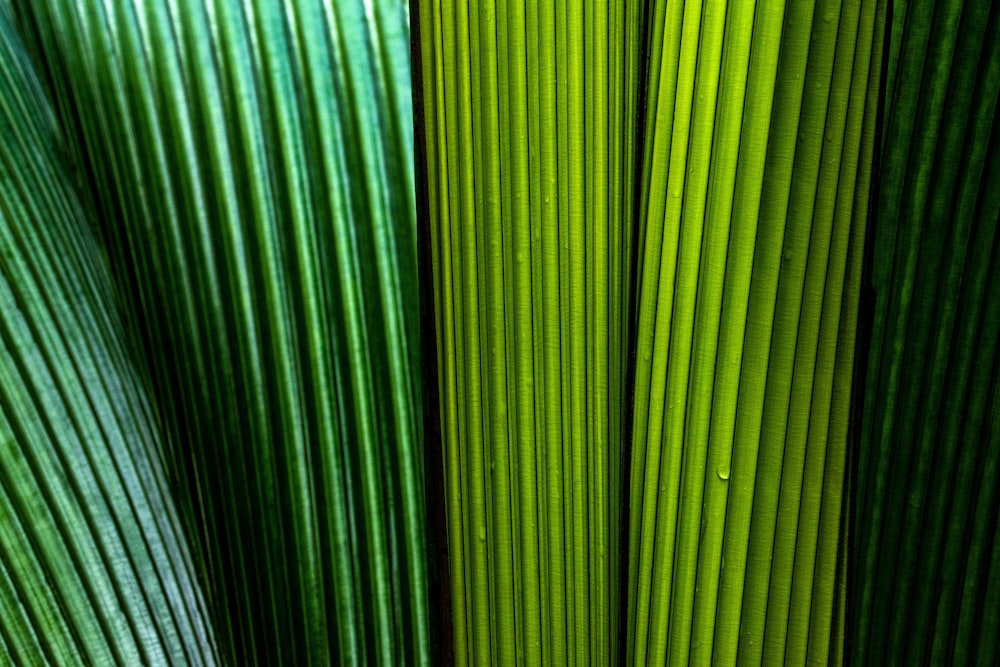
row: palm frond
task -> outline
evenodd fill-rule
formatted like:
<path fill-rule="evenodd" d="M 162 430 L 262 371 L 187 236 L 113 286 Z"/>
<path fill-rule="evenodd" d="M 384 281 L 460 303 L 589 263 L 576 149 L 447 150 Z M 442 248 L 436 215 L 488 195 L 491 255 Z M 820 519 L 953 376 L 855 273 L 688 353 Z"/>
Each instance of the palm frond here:
<path fill-rule="evenodd" d="M 407 6 L 398 0 L 325 2 L 125 1 L 48 0 L 16 3 L 22 30 L 30 36 L 60 121 L 80 166 L 81 189 L 91 194 L 130 324 L 139 334 L 171 445 L 164 454 L 206 581 L 210 608 L 224 656 L 235 664 L 378 663 L 428 662 L 421 446 L 415 216 Z"/>
<path fill-rule="evenodd" d="M 134 349 L 117 312 L 107 260 L 94 233 L 92 213 L 76 194 L 65 157 L 64 142 L 6 6 L 0 6 L 0 663 L 28 665 L 214 664 L 219 658 L 201 586 L 163 465 L 168 442 L 163 435 L 145 371 L 134 362 Z"/>
<path fill-rule="evenodd" d="M 1000 442 L 1000 278 L 998 273 L 1000 202 L 1000 131 L 996 111 L 1000 85 L 1000 8 L 988 1 L 899 3 L 893 24 L 879 194 L 873 252 L 874 319 L 866 382 L 858 475 L 851 644 L 853 659 L 886 664 L 992 664 L 997 660 L 996 629 L 1000 605 L 1000 523 L 1000 486 L 996 481 Z"/>

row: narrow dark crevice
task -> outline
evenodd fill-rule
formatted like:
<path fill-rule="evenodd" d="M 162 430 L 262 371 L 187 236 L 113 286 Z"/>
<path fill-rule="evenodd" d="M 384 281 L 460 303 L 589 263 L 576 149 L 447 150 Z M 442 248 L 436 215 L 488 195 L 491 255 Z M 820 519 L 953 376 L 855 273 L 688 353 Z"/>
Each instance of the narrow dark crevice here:
<path fill-rule="evenodd" d="M 874 140 L 871 178 L 862 262 L 853 376 L 850 423 L 848 441 L 848 490 L 843 496 L 841 539 L 846 541 L 847 564 L 846 569 L 846 601 L 844 637 L 844 656 L 848 663 L 853 652 L 853 640 L 857 631 L 857 614 L 858 590 L 856 574 L 860 567 L 855 547 L 859 465 L 862 442 L 864 403 L 876 303 L 876 294 L 873 282 L 875 234 L 880 193 L 883 132 L 887 93 L 888 67 L 892 33 L 894 0 L 887 0 L 883 40 L 883 45 Z"/>
<path fill-rule="evenodd" d="M 638 58 L 639 70 L 636 85 L 636 123 L 634 135 L 632 196 L 631 237 L 627 308 L 628 336 L 625 356 L 626 372 L 623 396 L 623 427 L 620 456 L 622 475 L 619 486 L 620 491 L 619 560 L 619 613 L 618 664 L 625 665 L 627 661 L 629 634 L 627 625 L 628 619 L 630 508 L 631 469 L 633 442 L 633 429 L 638 317 L 637 311 L 639 243 L 642 211 L 643 171 L 647 116 L 648 92 L 649 43 L 651 36 L 649 31 L 651 4 L 648 0 L 642 5 L 641 34 Z"/>
<path fill-rule="evenodd" d="M 416 205 L 417 270 L 419 283 L 420 339 L 423 423 L 424 489 L 430 644 L 431 664 L 449 667 L 454 664 L 452 604 L 451 599 L 442 431 L 441 423 L 434 304 L 432 254 L 427 165 L 427 147 L 424 117 L 424 100 L 420 26 L 420 0 L 409 0 L 412 109 L 413 117 Z"/>

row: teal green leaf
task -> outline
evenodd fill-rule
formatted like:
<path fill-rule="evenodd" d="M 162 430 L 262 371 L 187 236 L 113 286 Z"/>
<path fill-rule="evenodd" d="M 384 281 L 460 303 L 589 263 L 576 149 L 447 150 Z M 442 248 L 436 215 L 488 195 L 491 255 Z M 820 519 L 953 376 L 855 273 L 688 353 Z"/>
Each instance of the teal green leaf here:
<path fill-rule="evenodd" d="M 400 1 L 143 1 L 33 0 L 13 3 L 77 168 L 74 182 L 95 212 L 128 326 L 136 333 L 166 435 L 163 458 L 205 588 L 222 656 L 232 664 L 426 664 L 428 611 L 424 554 L 420 374 L 411 103 L 407 5 Z"/>
<path fill-rule="evenodd" d="M 0 5 L 0 663 L 9 665 L 214 664 L 219 658 L 203 591 L 162 461 L 168 447 L 143 366 L 135 362 L 135 348 L 117 311 L 107 259 L 94 232 L 92 212 L 74 190 L 60 132 L 5 5 Z"/>

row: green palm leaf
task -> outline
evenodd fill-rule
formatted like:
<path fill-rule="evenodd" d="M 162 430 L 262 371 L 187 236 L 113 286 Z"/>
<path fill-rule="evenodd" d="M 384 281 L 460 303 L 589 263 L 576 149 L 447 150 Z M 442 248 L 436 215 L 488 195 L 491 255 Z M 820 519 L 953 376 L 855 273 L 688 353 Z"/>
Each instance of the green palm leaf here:
<path fill-rule="evenodd" d="M 621 635 L 628 664 L 840 661 L 844 644 L 843 517 L 857 312 L 878 104 L 885 4 L 832 1 L 811 3 L 653 2 L 643 9 L 632 4 L 572 2 L 534 9 L 516 2 L 423 3 L 421 17 L 431 222 L 451 547 L 457 660 L 479 664 L 611 662 Z M 625 545 L 618 534 L 622 483 L 631 520 Z M 628 563 L 611 560 L 611 574 L 592 564 L 625 546 Z M 627 626 L 620 629 L 605 600 L 627 604 Z M 631 442 L 631 478 L 621 478 L 619 451 Z M 636 320 L 627 311 L 632 289 L 636 295 Z M 628 573 L 627 590 L 618 591 L 618 572 Z M 634 396 L 623 387 L 634 370 Z"/>
<path fill-rule="evenodd" d="M 1000 297 L 996 267 L 1000 190 L 996 111 L 1000 81 L 1000 12 L 987 0 L 811 0 L 807 2 L 439 0 L 412 3 L 418 15 L 420 164 L 414 165 L 407 3 L 402 0 L 0 0 L 0 664 L 426 664 L 431 661 L 428 589 L 449 568 L 455 660 L 460 664 L 688 664 L 993 663 L 1000 596 L 997 463 L 1000 438 Z M 428 463 L 443 470 L 448 568 L 427 572 L 423 420 L 431 427 Z M 428 217 L 421 276 L 417 266 L 417 200 Z M 858 316 L 869 276 L 875 293 Z M 427 491 L 433 525 L 439 490 Z M 420 344 L 438 363 L 422 369 Z"/>
<path fill-rule="evenodd" d="M 650 100 L 657 100 L 648 112 L 638 290 L 637 360 L 632 473 L 629 612 L 629 664 L 793 664 L 839 662 L 844 628 L 836 626 L 837 560 L 844 528 L 842 518 L 856 317 L 877 101 L 883 3 L 822 1 L 789 3 L 657 3 L 664 26 L 650 48 Z"/>
<path fill-rule="evenodd" d="M 0 664 L 98 665 L 154 663 L 213 664 L 218 656 L 202 590 L 162 463 L 166 448 L 144 370 L 133 362 L 134 350 L 117 311 L 107 261 L 94 234 L 91 215 L 73 188 L 64 152 L 64 143 L 6 7 L 0 7 L 0 400 Z"/>
<path fill-rule="evenodd" d="M 455 660 L 460 664 L 611 664 L 617 654 L 620 490 L 631 226 L 631 168 L 638 57 L 637 6 L 604 2 L 546 3 L 520 0 L 482 2 L 420 2 L 431 241 L 453 606 Z"/>
<path fill-rule="evenodd" d="M 1000 523 L 1000 486 L 996 481 L 1000 442 L 1000 378 L 997 353 L 1000 348 L 1000 275 L 998 269 L 1000 202 L 1000 133 L 996 113 L 1000 84 L 1000 8 L 988 1 L 900 3 L 894 16 L 882 153 L 882 168 L 873 249 L 874 320 L 865 389 L 857 492 L 853 639 L 853 658 L 884 664 L 995 664 L 998 653 L 994 629 L 1000 621 Z"/>
<path fill-rule="evenodd" d="M 415 223 L 407 9 L 403 2 L 95 2 L 56 0 L 14 3 L 78 168 L 77 185 L 92 201 L 130 328 L 138 334 L 165 433 L 163 458 L 194 549 L 223 657 L 235 664 L 388 663 L 428 661 L 420 417 Z"/>

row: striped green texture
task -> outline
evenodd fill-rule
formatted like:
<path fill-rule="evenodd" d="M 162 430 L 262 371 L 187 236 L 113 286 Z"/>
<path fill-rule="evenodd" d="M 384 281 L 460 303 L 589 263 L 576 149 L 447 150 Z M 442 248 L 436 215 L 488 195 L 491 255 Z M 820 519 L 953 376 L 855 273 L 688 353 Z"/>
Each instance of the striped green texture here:
<path fill-rule="evenodd" d="M 18 0 L 13 3 L 77 165 L 75 184 L 93 200 L 128 323 L 138 333 L 168 440 L 163 456 L 196 556 L 222 655 L 231 664 L 405 664 L 429 662 L 424 541 L 413 154 L 407 6 L 402 0 L 221 0 L 187 1 L 163 0 Z"/>
<path fill-rule="evenodd" d="M 458 663 L 585 663 L 617 660 L 617 634 L 624 638 L 627 664 L 841 663 L 845 628 L 844 543 L 850 409 L 862 261 L 874 154 L 886 2 L 731 3 L 708 1 L 600 7 L 581 1 L 536 8 L 516 2 L 420 4 L 435 302 Z M 619 628 L 579 583 L 594 575 L 577 535 L 588 535 L 590 559 L 617 549 L 621 483 L 628 487 L 628 564 L 628 588 L 611 596 L 627 605 L 627 627 Z M 591 468 L 591 452 L 632 441 L 630 479 Z M 593 516 L 593 498 L 614 508 L 604 525 Z M 608 653 L 580 650 L 611 633 Z M 609 414 L 610 440 L 590 425 Z M 633 363 L 634 397 L 620 388 Z M 637 300 L 634 324 L 627 307 L 633 287 Z M 632 241 L 637 245 L 636 264 L 627 261 Z"/>
<path fill-rule="evenodd" d="M 627 664 L 839 664 L 845 635 L 837 613 L 843 605 L 840 567 L 851 390 L 860 281 L 877 108 L 885 3 L 831 0 L 785 3 L 653 2 L 647 128 L 642 171 L 633 441 L 631 468 Z"/>
<path fill-rule="evenodd" d="M 0 5 L 0 665 L 216 664 L 219 657 L 206 609 L 206 601 L 161 460 L 166 449 L 145 371 L 133 361 L 134 347 L 117 312 L 107 260 L 93 231 L 93 213 L 72 187 L 64 142 L 5 5 Z"/>
<path fill-rule="evenodd" d="M 921 0 L 895 5 L 882 150 L 882 164 L 873 253 L 873 284 L 876 292 L 871 349 L 868 359 L 855 517 L 852 656 L 858 662 L 892 665 L 929 664 L 993 665 L 999 660 L 996 632 L 1000 622 L 1000 489 L 997 481 L 1000 452 L 1000 265 L 1000 129 L 996 107 L 1000 93 L 1000 6 L 987 0 L 933 2 Z"/>
<path fill-rule="evenodd" d="M 445 0 L 419 3 L 433 272 L 456 660 L 457 664 L 512 665 L 611 664 L 617 657 L 621 458 L 632 218 L 632 167 L 639 81 L 640 5 L 600 0 L 561 2 Z"/>

